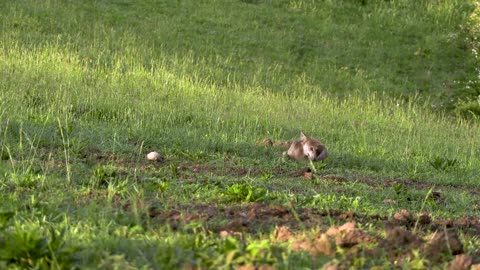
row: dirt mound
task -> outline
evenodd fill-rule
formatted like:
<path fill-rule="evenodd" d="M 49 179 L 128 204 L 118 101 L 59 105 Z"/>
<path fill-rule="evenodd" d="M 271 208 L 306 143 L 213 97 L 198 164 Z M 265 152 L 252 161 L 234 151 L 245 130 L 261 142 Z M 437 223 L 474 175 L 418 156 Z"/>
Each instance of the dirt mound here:
<path fill-rule="evenodd" d="M 291 231 L 289 227 L 285 226 L 277 226 L 274 232 L 275 239 L 278 241 L 286 241 L 290 240 L 293 236 L 293 232 Z"/>
<path fill-rule="evenodd" d="M 459 238 L 457 232 L 453 230 L 443 231 L 437 231 L 427 236 L 428 242 L 424 245 L 423 250 L 426 255 L 433 260 L 439 260 L 443 254 L 449 253 L 453 255 L 463 254 L 463 245 Z"/>
<path fill-rule="evenodd" d="M 304 237 L 300 237 L 293 241 L 292 245 L 292 249 L 296 251 L 308 251 L 312 256 L 322 255 L 333 256 L 336 252 L 338 248 L 351 248 L 358 245 L 366 246 L 377 241 L 377 237 L 367 233 L 364 230 L 357 228 L 356 224 L 352 222 L 348 222 L 338 227 L 334 226 L 330 227 L 326 232 L 321 232 L 311 239 Z"/>
<path fill-rule="evenodd" d="M 317 235 L 313 237 L 297 236 L 290 236 L 289 240 L 294 239 L 292 243 L 292 250 L 301 252 L 305 251 L 309 253 L 313 256 L 333 256 L 338 252 L 347 252 L 345 264 L 348 263 L 349 259 L 353 260 L 358 255 L 372 260 L 376 257 L 381 256 L 388 258 L 392 262 L 400 262 L 416 257 L 415 251 L 419 251 L 421 256 L 429 259 L 430 262 L 438 262 L 450 255 L 458 255 L 455 260 L 451 262 L 450 269 L 468 269 L 474 260 L 464 254 L 463 243 L 461 242 L 457 232 L 453 230 L 443 231 L 436 231 L 429 236 L 423 237 L 418 233 L 399 227 L 389 228 L 383 237 L 376 233 L 366 231 L 357 227 L 355 223 L 348 222 L 339 227 L 333 226 L 329 228 L 326 232 L 321 232 Z"/>
<path fill-rule="evenodd" d="M 355 212 L 334 210 L 324 210 L 305 208 L 293 208 L 278 204 L 256 203 L 218 207 L 211 205 L 190 205 L 167 211 L 162 211 L 153 207 L 146 207 L 151 226 L 169 224 L 172 229 L 179 229 L 192 222 L 201 222 L 207 231 L 217 233 L 222 237 L 230 236 L 239 237 L 245 233 L 264 233 L 270 231 L 277 242 L 291 242 L 292 249 L 299 252 L 307 252 L 313 256 L 330 256 L 334 257 L 340 254 L 344 254 L 346 262 L 358 256 L 374 259 L 379 256 L 387 258 L 392 262 L 402 262 L 420 256 L 431 262 L 441 262 L 451 256 L 460 255 L 450 262 L 450 269 L 465 269 L 464 266 L 479 263 L 465 255 L 465 249 L 458 232 L 476 235 L 480 234 L 480 220 L 473 217 L 465 217 L 454 220 L 433 220 L 429 213 L 413 214 L 406 210 L 401 210 L 389 217 L 384 217 L 377 215 L 366 215 Z M 309 236 L 304 234 L 306 228 L 315 228 L 319 230 L 317 234 Z M 126 211 L 131 211 L 132 204 L 120 208 Z M 337 226 L 327 226 L 333 222 L 343 225 Z M 371 224 L 364 228 L 361 224 Z M 297 236 L 296 231 L 302 232 Z M 341 269 L 343 265 L 336 265 Z"/>
<path fill-rule="evenodd" d="M 461 255 L 456 255 L 455 258 L 451 262 L 448 268 L 448 270 L 469 270 L 473 263 L 473 258 L 464 254 L 459 254 Z M 475 265 L 477 266 L 472 267 L 472 269 L 480 269 L 480 265 Z"/>

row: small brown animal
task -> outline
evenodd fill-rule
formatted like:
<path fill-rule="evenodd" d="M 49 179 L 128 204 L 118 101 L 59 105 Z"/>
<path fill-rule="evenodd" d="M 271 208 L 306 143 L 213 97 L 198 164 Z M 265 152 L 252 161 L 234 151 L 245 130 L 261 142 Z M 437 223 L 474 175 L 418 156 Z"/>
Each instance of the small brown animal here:
<path fill-rule="evenodd" d="M 302 132 L 300 134 L 300 140 L 292 142 L 288 150 L 288 151 L 283 152 L 283 156 L 292 159 L 300 161 L 310 160 L 313 161 L 320 161 L 324 160 L 327 156 L 327 150 L 325 146 L 318 140 L 307 136 Z"/>

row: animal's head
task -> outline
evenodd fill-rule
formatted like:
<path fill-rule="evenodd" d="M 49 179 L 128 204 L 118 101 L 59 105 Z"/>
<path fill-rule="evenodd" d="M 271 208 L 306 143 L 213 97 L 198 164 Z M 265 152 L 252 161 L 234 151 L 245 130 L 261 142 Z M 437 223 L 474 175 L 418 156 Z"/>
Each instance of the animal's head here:
<path fill-rule="evenodd" d="M 319 141 L 315 139 L 311 138 L 307 136 L 302 132 L 301 131 L 300 137 L 303 147 L 303 151 L 306 157 L 307 158 L 313 161 L 320 160 L 322 160 L 326 158 L 326 150 L 323 144 Z"/>

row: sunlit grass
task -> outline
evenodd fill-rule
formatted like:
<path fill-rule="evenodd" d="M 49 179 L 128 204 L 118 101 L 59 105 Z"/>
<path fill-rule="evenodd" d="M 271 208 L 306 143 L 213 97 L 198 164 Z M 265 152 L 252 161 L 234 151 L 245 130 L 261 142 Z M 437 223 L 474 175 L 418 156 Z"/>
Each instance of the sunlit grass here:
<path fill-rule="evenodd" d="M 467 120 L 437 108 L 457 102 L 450 100 L 476 72 L 460 26 L 465 24 L 473 7 L 464 1 L 369 1 L 364 7 L 361 1 L 166 1 L 109 1 L 22 1 L 0 2 L 0 213 L 0 267 L 42 268 L 180 268 L 184 267 L 227 268 L 242 265 L 274 265 L 280 269 L 320 267 L 333 258 L 323 257 L 312 260 L 308 254 L 293 252 L 288 243 L 272 242 L 274 225 L 239 237 L 220 238 L 216 232 L 233 222 L 227 217 L 216 217 L 207 223 L 187 216 L 201 215 L 205 204 L 220 209 L 239 206 L 249 209 L 254 201 L 294 209 L 334 210 L 386 217 L 406 208 L 413 213 L 427 211 L 436 219 L 478 215 L 476 191 L 480 186 L 480 127 L 474 119 Z M 280 147 L 267 147 L 256 144 L 266 138 L 279 142 L 297 138 L 300 131 L 322 140 L 330 152 L 325 164 L 316 166 L 317 179 L 309 180 L 290 174 L 308 165 L 283 161 Z M 305 235 L 342 221 L 327 216 L 321 225 L 298 232 Z M 146 163 L 145 153 L 158 150 L 165 163 Z M 165 216 L 175 210 L 187 223 L 173 226 Z M 467 237 L 470 255 L 478 248 L 478 240 Z M 375 231 L 382 224 L 359 224 Z M 18 252 L 9 250 L 9 245 L 19 246 Z M 336 259 L 346 259 L 340 250 Z"/>

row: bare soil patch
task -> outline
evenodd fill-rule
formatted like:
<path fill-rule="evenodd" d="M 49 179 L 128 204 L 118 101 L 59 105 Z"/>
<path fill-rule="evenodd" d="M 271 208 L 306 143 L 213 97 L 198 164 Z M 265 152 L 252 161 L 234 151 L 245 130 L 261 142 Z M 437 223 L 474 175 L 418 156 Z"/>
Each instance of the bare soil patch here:
<path fill-rule="evenodd" d="M 271 231 L 276 227 L 286 226 L 291 230 L 314 228 L 326 228 L 332 221 L 336 223 L 353 222 L 360 224 L 372 224 L 384 228 L 390 233 L 402 235 L 396 228 L 402 228 L 406 230 L 418 232 L 425 236 L 428 232 L 444 230 L 454 230 L 473 235 L 480 235 L 480 218 L 467 216 L 456 219 L 437 219 L 433 220 L 429 214 L 425 212 L 413 215 L 406 210 L 401 210 L 390 217 L 378 215 L 367 215 L 356 212 L 335 210 L 323 210 L 307 208 L 296 208 L 288 207 L 278 204 L 269 204 L 260 202 L 238 205 L 222 206 L 199 204 L 183 206 L 173 210 L 161 211 L 153 207 L 148 209 L 149 216 L 155 221 L 162 224 L 169 224 L 176 228 L 180 227 L 192 221 L 202 221 L 209 230 L 216 232 L 224 230 L 254 233 Z M 219 226 L 218 221 L 229 221 L 228 226 Z M 416 242 L 404 235 L 401 237 L 407 237 L 403 242 Z M 127 209 L 131 205 L 127 202 Z"/>
<path fill-rule="evenodd" d="M 348 222 L 340 226 L 333 226 L 325 231 L 321 231 L 316 235 L 312 237 L 306 237 L 301 235 L 290 237 L 292 241 L 292 249 L 296 251 L 304 251 L 308 252 L 313 256 L 333 256 L 339 248 L 346 250 L 347 261 L 353 260 L 359 256 L 368 259 L 373 259 L 380 256 L 388 258 L 391 262 L 400 262 L 408 258 L 414 258 L 414 250 L 418 251 L 432 262 L 439 262 L 451 255 L 456 255 L 463 254 L 463 244 L 460 240 L 458 234 L 455 230 L 439 231 L 435 231 L 430 236 L 423 237 L 421 233 L 412 231 L 397 227 L 387 230 L 385 238 L 377 233 L 368 232 L 362 229 L 358 228 L 354 222 Z M 463 257 L 458 257 L 454 265 L 469 266 L 474 262 Z"/>
<path fill-rule="evenodd" d="M 433 262 L 439 262 L 456 255 L 465 255 L 464 257 L 456 257 L 451 263 L 451 269 L 469 269 L 457 267 L 470 266 L 480 262 L 467 256 L 459 233 L 475 236 L 480 234 L 480 219 L 473 217 L 465 217 L 458 219 L 445 219 L 433 220 L 428 213 L 412 214 L 405 210 L 399 211 L 390 217 L 375 215 L 365 215 L 354 212 L 300 208 L 295 209 L 277 204 L 254 203 L 222 207 L 211 205 L 191 205 L 180 207 L 174 210 L 162 211 L 152 208 L 148 210 L 148 215 L 151 219 L 150 224 L 167 224 L 174 230 L 179 229 L 191 222 L 201 222 L 206 230 L 217 234 L 221 237 L 230 236 L 240 236 L 246 233 L 254 234 L 262 232 L 271 232 L 276 241 L 283 242 L 291 242 L 293 250 L 309 253 L 313 256 L 336 256 L 339 248 L 347 250 L 347 257 L 353 260 L 357 256 L 373 257 L 384 256 L 393 262 L 414 256 L 413 251 L 419 251 L 421 255 L 427 257 Z M 316 228 L 319 232 L 312 236 L 305 236 L 305 229 Z M 339 226 L 330 226 L 332 221 Z M 374 226 L 361 226 L 369 223 Z M 128 211 L 129 205 L 123 208 Z"/>

